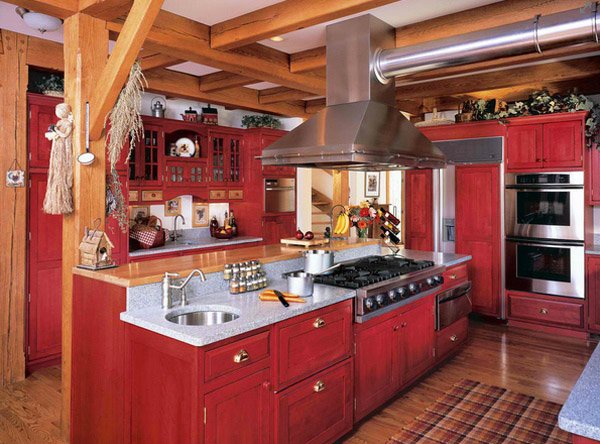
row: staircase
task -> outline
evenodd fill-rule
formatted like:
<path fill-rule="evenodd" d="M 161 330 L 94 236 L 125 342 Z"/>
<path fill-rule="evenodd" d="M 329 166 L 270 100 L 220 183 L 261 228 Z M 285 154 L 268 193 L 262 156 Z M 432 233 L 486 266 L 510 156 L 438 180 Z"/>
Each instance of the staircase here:
<path fill-rule="evenodd" d="M 322 234 L 327 226 L 330 226 L 330 219 L 329 214 L 332 207 L 332 200 L 327 196 L 314 188 L 312 188 L 312 231 L 317 234 Z"/>

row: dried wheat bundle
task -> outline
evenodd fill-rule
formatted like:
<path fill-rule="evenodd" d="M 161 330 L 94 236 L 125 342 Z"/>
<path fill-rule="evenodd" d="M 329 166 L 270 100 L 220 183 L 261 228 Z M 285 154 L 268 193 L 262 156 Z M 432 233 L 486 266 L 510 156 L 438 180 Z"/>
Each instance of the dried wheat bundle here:
<path fill-rule="evenodd" d="M 107 147 L 111 173 L 110 186 L 115 197 L 116 204 L 110 215 L 117 220 L 121 229 L 124 233 L 128 227 L 127 207 L 118 174 L 115 167 L 121 157 L 123 148 L 129 137 L 130 143 L 130 151 L 143 136 L 143 122 L 140 114 L 142 93 L 147 84 L 139 62 L 135 62 L 131 69 L 128 80 L 120 93 L 116 103 L 108 116 L 110 127 L 107 135 L 108 143 Z"/>

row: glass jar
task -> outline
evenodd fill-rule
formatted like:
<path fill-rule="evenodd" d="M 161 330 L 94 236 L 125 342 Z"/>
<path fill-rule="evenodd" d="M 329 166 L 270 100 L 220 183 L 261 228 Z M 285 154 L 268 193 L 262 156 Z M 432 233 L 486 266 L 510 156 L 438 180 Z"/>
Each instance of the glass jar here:
<path fill-rule="evenodd" d="M 247 282 L 246 278 L 242 277 L 239 280 L 239 293 L 244 293 L 248 291 L 247 288 Z"/>
<path fill-rule="evenodd" d="M 229 289 L 231 294 L 239 294 L 240 292 L 240 283 L 238 279 L 239 278 L 233 278 L 230 280 Z"/>
<path fill-rule="evenodd" d="M 230 280 L 232 277 L 233 273 L 231 264 L 225 264 L 223 275 L 224 279 L 226 280 Z"/>

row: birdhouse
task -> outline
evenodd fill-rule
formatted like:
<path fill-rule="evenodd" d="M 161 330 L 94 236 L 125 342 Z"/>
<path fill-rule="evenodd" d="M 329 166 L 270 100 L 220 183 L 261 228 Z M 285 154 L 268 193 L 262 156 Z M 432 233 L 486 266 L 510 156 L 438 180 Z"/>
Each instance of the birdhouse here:
<path fill-rule="evenodd" d="M 116 266 L 112 259 L 112 250 L 114 247 L 108 236 L 104 231 L 96 230 L 90 230 L 86 228 L 86 232 L 79 246 L 80 258 L 80 263 L 79 267 L 89 269 L 96 270 L 115 267 Z"/>

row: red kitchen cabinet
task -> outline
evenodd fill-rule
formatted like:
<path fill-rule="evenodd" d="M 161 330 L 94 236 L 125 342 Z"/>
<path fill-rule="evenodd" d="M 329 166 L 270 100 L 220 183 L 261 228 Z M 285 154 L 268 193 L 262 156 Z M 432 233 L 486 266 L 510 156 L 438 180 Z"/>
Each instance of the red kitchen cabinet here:
<path fill-rule="evenodd" d="M 29 117 L 28 128 L 28 138 L 29 168 L 48 168 L 52 143 L 44 135 L 47 131 L 49 126 L 56 124 L 58 119 L 55 114 L 55 107 L 64 100 L 61 98 L 47 96 L 38 94 L 28 93 L 28 100 Z"/>
<path fill-rule="evenodd" d="M 272 400 L 270 377 L 270 369 L 266 369 L 231 382 L 223 387 L 205 395 L 205 443 L 254 443 L 259 444 L 272 442 L 271 400 Z"/>
<path fill-rule="evenodd" d="M 382 322 L 373 321 L 355 328 L 355 345 L 356 349 L 355 364 L 355 395 L 356 401 L 355 420 L 359 420 L 385 402 L 400 387 L 399 379 L 398 360 L 394 358 L 396 347 L 397 318 L 395 316 L 390 319 L 386 319 Z"/>
<path fill-rule="evenodd" d="M 585 144 L 584 137 L 582 120 L 574 120 L 565 122 L 547 123 L 543 125 L 543 138 L 544 168 L 550 169 L 579 168 L 583 167 L 583 148 Z"/>
<path fill-rule="evenodd" d="M 433 170 L 425 169 L 423 170 L 410 170 L 405 172 L 405 212 L 406 216 L 405 227 L 405 246 L 410 249 L 431 251 L 434 249 L 433 232 Z"/>
<path fill-rule="evenodd" d="M 352 399 L 352 361 L 348 359 L 341 363 L 304 380 L 285 390 L 275 395 L 275 410 L 277 443 L 296 444 L 316 444 L 332 442 L 352 429 L 353 420 Z"/>
<path fill-rule="evenodd" d="M 160 125 L 144 123 L 144 135 L 131 152 L 129 162 L 129 173 L 130 189 L 136 188 L 161 187 L 163 183 L 164 160 L 165 146 L 163 129 Z"/>
<path fill-rule="evenodd" d="M 211 185 L 217 186 L 223 186 L 240 187 L 244 182 L 243 148 L 244 142 L 242 130 L 231 128 L 220 128 L 217 130 L 209 130 L 208 174 Z"/>
<path fill-rule="evenodd" d="M 282 215 L 264 216 L 262 223 L 262 232 L 261 234 L 266 244 L 278 244 L 282 238 L 285 238 L 294 236 L 297 229 L 296 222 L 296 217 L 295 213 Z"/>
<path fill-rule="evenodd" d="M 434 307 L 432 298 L 427 298 L 426 303 L 418 304 L 413 308 L 400 316 L 397 324 L 400 328 L 398 337 L 399 341 L 398 349 L 400 350 L 401 384 L 405 385 L 415 379 L 422 374 L 432 365 L 434 358 L 433 350 L 435 342 L 435 334 Z"/>
<path fill-rule="evenodd" d="M 600 149 L 593 147 L 587 150 L 587 156 L 585 164 L 585 186 L 586 200 L 589 205 L 600 205 Z"/>
<path fill-rule="evenodd" d="M 575 113 L 562 113 L 514 118 L 509 120 L 507 132 L 506 149 L 506 166 L 508 172 L 517 171 L 538 170 L 542 169 L 558 171 L 565 170 L 577 170 L 583 168 L 583 152 L 585 144 L 584 127 L 586 112 L 577 112 Z"/>
<path fill-rule="evenodd" d="M 29 236 L 28 251 L 28 299 L 27 322 L 27 365 L 29 369 L 59 359 L 61 351 L 62 249 L 62 216 L 44 214 L 42 208 L 46 190 L 47 173 L 30 173 L 30 182 L 28 212 Z"/>
<path fill-rule="evenodd" d="M 483 314 L 496 317 L 500 316 L 501 302 L 501 254 L 500 165 L 487 165 L 483 166 L 456 166 L 456 252 L 462 254 L 470 254 L 473 258 L 468 265 L 473 287 L 472 291 L 473 311 Z"/>
<path fill-rule="evenodd" d="M 507 133 L 506 158 L 508 170 L 534 169 L 539 168 L 543 158 L 542 149 L 542 137 L 543 133 L 541 125 L 520 125 L 516 126 L 508 126 Z"/>
<path fill-rule="evenodd" d="M 588 325 L 589 331 L 596 333 L 600 333 L 600 256 L 587 255 L 587 283 L 588 289 L 587 293 L 588 303 Z"/>

